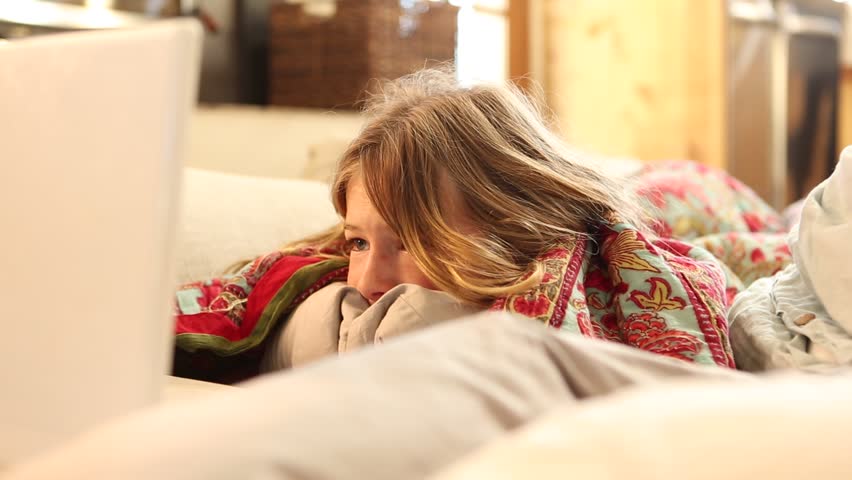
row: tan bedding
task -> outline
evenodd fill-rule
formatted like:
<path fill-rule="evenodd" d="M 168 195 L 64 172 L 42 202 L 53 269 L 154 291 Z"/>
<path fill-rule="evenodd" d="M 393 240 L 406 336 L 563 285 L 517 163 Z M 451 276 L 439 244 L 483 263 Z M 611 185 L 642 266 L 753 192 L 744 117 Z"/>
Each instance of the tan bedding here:
<path fill-rule="evenodd" d="M 373 305 L 369 305 L 357 290 L 342 283 L 333 283 L 312 294 L 294 310 L 289 319 L 274 337 L 266 352 L 261 368 L 265 372 L 299 366 L 329 355 L 351 351 L 375 343 L 380 343 L 385 339 L 465 316 L 480 311 L 475 307 L 464 304 L 445 293 L 426 289 L 415 285 L 400 285 L 390 290 Z"/>

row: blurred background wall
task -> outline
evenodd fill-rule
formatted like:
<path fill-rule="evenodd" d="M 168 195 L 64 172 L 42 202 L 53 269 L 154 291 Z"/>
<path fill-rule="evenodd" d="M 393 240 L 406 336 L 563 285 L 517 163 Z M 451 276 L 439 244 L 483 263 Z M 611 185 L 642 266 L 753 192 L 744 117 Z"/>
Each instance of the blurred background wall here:
<path fill-rule="evenodd" d="M 277 112 L 282 126 L 300 135 L 287 137 L 291 145 L 303 138 L 345 140 L 358 131 L 357 101 L 372 79 L 395 77 L 433 63 L 452 62 L 462 83 L 511 80 L 544 99 L 566 140 L 596 153 L 649 160 L 685 158 L 728 169 L 778 207 L 803 194 L 831 171 L 840 148 L 852 142 L 852 49 L 847 47 L 849 6 L 836 0 L 54 0 L 1 0 L 0 5 L 0 37 L 13 38 L 70 29 L 114 27 L 178 15 L 197 15 L 206 27 L 198 122 L 204 129 L 198 144 L 207 155 L 233 150 L 253 132 L 253 151 L 282 149 L 281 139 L 261 137 L 273 124 L 255 114 Z M 72 8 L 79 22 L 53 25 L 37 12 L 44 6 Z"/>

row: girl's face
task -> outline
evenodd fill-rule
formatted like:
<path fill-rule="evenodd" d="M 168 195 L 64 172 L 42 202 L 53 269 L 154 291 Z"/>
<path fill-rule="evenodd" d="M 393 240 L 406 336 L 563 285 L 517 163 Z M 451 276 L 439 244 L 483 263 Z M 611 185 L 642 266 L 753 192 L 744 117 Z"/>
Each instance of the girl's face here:
<path fill-rule="evenodd" d="M 351 250 L 347 283 L 358 290 L 363 297 L 371 304 L 378 300 L 384 293 L 397 285 L 405 283 L 419 285 L 429 289 L 436 289 L 435 285 L 422 273 L 412 257 L 405 249 L 400 240 L 384 221 L 369 199 L 361 181 L 357 175 L 348 184 L 346 196 L 346 215 L 344 221 L 344 234 Z"/>

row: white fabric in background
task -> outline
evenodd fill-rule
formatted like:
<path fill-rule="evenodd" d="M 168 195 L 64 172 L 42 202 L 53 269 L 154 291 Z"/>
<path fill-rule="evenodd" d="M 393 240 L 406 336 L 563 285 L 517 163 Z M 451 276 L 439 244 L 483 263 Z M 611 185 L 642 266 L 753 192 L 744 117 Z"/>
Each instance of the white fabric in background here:
<path fill-rule="evenodd" d="M 749 371 L 759 371 L 781 368 L 819 370 L 838 365 L 852 365 L 852 257 L 852 164 L 852 147 L 843 151 L 833 174 L 810 193 L 805 200 L 799 225 L 791 230 L 788 239 L 795 262 L 773 277 L 758 280 L 736 297 L 728 316 L 731 330 L 731 343 L 738 368 Z"/>
<path fill-rule="evenodd" d="M 843 151 L 832 175 L 809 194 L 803 207 L 797 238 L 791 238 L 790 244 L 796 263 L 805 282 L 811 286 L 831 317 L 837 321 L 848 332 L 852 332 L 852 266 L 852 202 L 852 147 L 847 147 Z"/>
<path fill-rule="evenodd" d="M 795 265 L 791 265 L 773 277 L 759 279 L 737 297 L 729 314 L 731 344 L 737 366 L 741 370 L 757 372 L 774 369 L 791 368 L 816 371 L 830 369 L 837 365 L 852 365 L 852 336 L 828 315 L 820 301 L 803 279 Z"/>

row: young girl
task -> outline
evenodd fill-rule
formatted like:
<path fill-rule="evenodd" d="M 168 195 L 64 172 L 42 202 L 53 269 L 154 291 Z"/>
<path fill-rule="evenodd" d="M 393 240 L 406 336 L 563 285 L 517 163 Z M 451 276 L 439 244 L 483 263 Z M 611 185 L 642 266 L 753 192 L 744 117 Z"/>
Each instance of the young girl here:
<path fill-rule="evenodd" d="M 484 309 L 503 310 L 538 319 L 556 328 L 629 345 L 689 361 L 734 367 L 727 336 L 725 278 L 717 262 L 704 251 L 673 240 L 658 240 L 644 227 L 638 204 L 624 184 L 606 176 L 566 146 L 546 125 L 538 108 L 514 87 L 486 85 L 460 87 L 448 71 L 426 70 L 390 83 L 367 103 L 365 126 L 340 159 L 332 185 L 332 200 L 343 221 L 333 229 L 256 260 L 231 279 L 187 286 L 179 294 L 176 374 L 221 380 L 221 374 L 199 374 L 199 356 L 211 352 L 203 361 L 236 364 L 239 356 L 250 371 L 271 333 L 307 297 L 331 282 L 344 281 L 372 304 L 398 284 L 412 284 L 445 292 L 461 302 Z"/>

